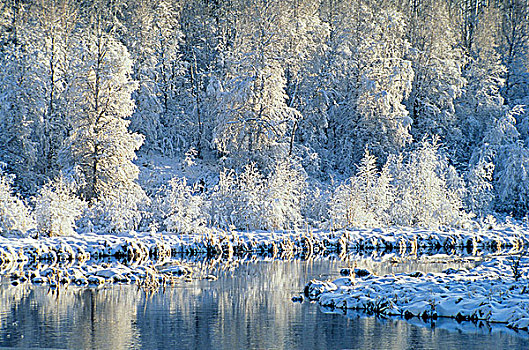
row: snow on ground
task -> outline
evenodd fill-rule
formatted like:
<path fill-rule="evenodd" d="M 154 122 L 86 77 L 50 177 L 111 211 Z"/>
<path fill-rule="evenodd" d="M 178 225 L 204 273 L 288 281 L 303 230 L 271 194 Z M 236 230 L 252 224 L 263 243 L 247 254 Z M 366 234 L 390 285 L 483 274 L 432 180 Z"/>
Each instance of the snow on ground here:
<path fill-rule="evenodd" d="M 402 257 L 434 256 L 438 259 L 450 260 L 454 254 L 481 257 L 475 262 L 486 261 L 478 266 L 427 274 L 400 274 L 378 277 L 361 270 L 357 270 L 358 278 L 345 277 L 333 283 L 313 281 L 308 286 L 308 294 L 322 305 L 337 308 L 353 308 L 381 314 L 428 318 L 443 317 L 504 322 L 516 329 L 529 329 L 529 259 L 521 258 L 518 262 L 498 257 L 486 260 L 490 254 L 513 254 L 523 251 L 529 244 L 525 228 L 508 227 L 501 230 L 478 230 L 474 231 L 448 230 L 443 232 L 415 229 L 361 229 L 332 232 L 313 231 L 257 232 L 237 232 L 210 229 L 200 234 L 173 235 L 158 233 L 130 233 L 126 235 L 98 234 L 88 233 L 69 236 L 32 238 L 0 237 L 0 275 L 9 278 L 12 284 L 28 282 L 49 284 L 50 288 L 69 283 L 83 286 L 100 286 L 109 283 L 137 283 L 145 288 L 153 290 L 163 284 L 172 284 L 180 280 L 189 280 L 194 272 L 192 263 L 176 262 L 173 258 L 181 254 L 206 256 L 229 261 L 235 255 L 255 254 L 276 259 L 306 258 L 317 255 L 351 256 L 358 253 L 398 260 Z"/>
<path fill-rule="evenodd" d="M 70 236 L 43 238 L 0 237 L 0 274 L 9 278 L 12 284 L 29 282 L 48 285 L 52 288 L 68 283 L 83 286 L 100 286 L 109 283 L 137 283 L 147 289 L 155 290 L 161 285 L 189 279 L 193 273 L 192 264 L 177 263 L 170 258 L 180 254 L 200 254 L 230 260 L 232 256 L 251 253 L 286 259 L 296 256 L 306 257 L 321 254 L 348 255 L 360 252 L 383 255 L 385 260 L 425 255 L 450 260 L 452 254 L 485 255 L 466 268 L 456 269 L 450 268 L 438 273 L 398 273 L 390 275 L 376 276 L 365 269 L 342 270 L 344 277 L 334 281 L 312 281 L 306 285 L 306 296 L 317 301 L 323 307 L 334 309 L 356 309 L 375 314 L 427 319 L 452 318 L 459 320 L 480 320 L 505 323 L 511 328 L 528 330 L 529 326 L 529 259 L 520 255 L 503 256 L 486 254 L 511 253 L 522 252 L 529 244 L 525 229 L 513 226 L 495 230 L 478 230 L 474 231 L 448 230 L 441 232 L 417 229 L 361 229 L 332 232 L 313 231 L 271 232 L 242 232 L 211 230 L 201 234 L 175 235 L 156 233 L 130 233 L 126 235 L 78 234 Z"/>
<path fill-rule="evenodd" d="M 0 237 L 0 261 L 4 264 L 15 261 L 33 261 L 37 260 L 56 261 L 99 259 L 107 257 L 126 258 L 134 263 L 149 260 L 164 260 L 177 253 L 203 253 L 228 256 L 250 252 L 271 254 L 275 256 L 306 255 L 317 253 L 329 253 L 344 254 L 352 252 L 378 251 L 383 252 L 397 252 L 401 255 L 430 254 L 442 252 L 451 253 L 457 252 L 472 254 L 482 251 L 493 252 L 517 251 L 529 246 L 529 237 L 525 230 L 513 228 L 501 230 L 472 231 L 450 230 L 439 232 L 416 229 L 362 229 L 331 232 L 316 231 L 252 232 L 228 231 L 210 229 L 204 233 L 183 235 L 156 233 L 140 233 L 132 232 L 126 235 L 96 234 L 88 233 L 69 236 L 33 238 Z"/>
<path fill-rule="evenodd" d="M 181 264 L 176 264 L 162 268 L 158 266 L 154 266 L 150 264 L 135 266 L 125 265 L 117 261 L 111 261 L 107 263 L 91 264 L 81 264 L 37 265 L 13 271 L 7 276 L 12 284 L 15 285 L 31 282 L 35 284 L 44 284 L 48 285 L 52 288 L 57 288 L 61 285 L 96 286 L 100 286 L 110 283 L 120 283 L 124 284 L 137 283 L 141 286 L 147 289 L 157 288 L 161 285 L 173 284 L 182 279 L 190 279 L 193 272 L 189 266 Z"/>
<path fill-rule="evenodd" d="M 305 293 L 307 297 L 318 302 L 321 306 L 333 309 L 346 309 L 361 310 L 371 314 L 403 317 L 407 319 L 420 318 L 427 320 L 442 318 L 451 318 L 461 321 L 484 321 L 496 323 L 505 323 L 509 328 L 529 330 L 529 258 L 514 255 L 485 258 L 482 263 L 471 269 L 447 269 L 440 273 L 431 273 L 425 274 L 421 272 L 376 276 L 365 270 L 359 269 L 349 271 L 343 270 L 342 275 L 350 275 L 331 281 L 312 280 L 305 286 Z"/>

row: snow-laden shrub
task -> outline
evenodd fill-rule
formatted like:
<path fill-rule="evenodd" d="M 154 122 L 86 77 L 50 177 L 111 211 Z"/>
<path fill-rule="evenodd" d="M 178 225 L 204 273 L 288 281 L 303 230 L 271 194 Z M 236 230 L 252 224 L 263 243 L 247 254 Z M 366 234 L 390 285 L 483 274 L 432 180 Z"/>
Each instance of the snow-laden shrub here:
<path fill-rule="evenodd" d="M 234 171 L 224 169 L 219 175 L 219 179 L 218 183 L 211 194 L 208 209 L 212 224 L 219 227 L 228 228 L 233 225 L 232 215 L 237 205 L 236 198 L 237 200 L 237 183 Z"/>
<path fill-rule="evenodd" d="M 85 226 L 98 232 L 108 232 L 119 233 L 137 229 L 145 214 L 147 206 L 150 204 L 150 200 L 139 186 L 133 186 L 130 188 L 121 187 L 99 199 L 93 200 L 90 204 L 85 220 Z"/>
<path fill-rule="evenodd" d="M 437 138 L 432 141 L 423 140 L 416 149 L 410 153 L 404 162 L 401 156 L 389 161 L 392 175 L 394 179 L 392 182 L 395 189 L 396 197 L 390 211 L 391 221 L 397 225 L 408 226 L 437 227 L 441 225 L 459 225 L 465 216 L 462 206 L 462 199 L 464 192 L 461 182 L 456 179 L 457 172 L 449 165 L 446 159 L 440 153 Z"/>
<path fill-rule="evenodd" d="M 190 233 L 195 232 L 206 225 L 207 221 L 207 217 L 204 212 L 203 207 L 205 203 L 204 195 L 200 192 L 200 188 L 196 185 L 188 185 L 186 178 L 174 178 L 169 181 L 169 188 L 165 191 L 164 195 L 158 197 L 153 205 L 153 208 L 161 218 L 167 231 L 179 233 Z"/>
<path fill-rule="evenodd" d="M 460 225 L 467 216 L 462 209 L 462 199 L 465 193 L 463 182 L 458 176 L 456 170 L 448 164 L 445 158 L 441 156 L 436 139 L 432 142 L 426 141 L 421 142 L 418 148 L 407 155 L 406 159 L 402 156 L 390 156 L 383 168 L 379 171 L 376 165 L 376 158 L 367 151 L 355 175 L 336 188 L 330 204 L 331 224 L 334 228 L 353 226 L 371 227 L 392 225 L 407 226 L 417 226 L 437 228 L 441 225 Z"/>
<path fill-rule="evenodd" d="M 320 184 L 309 183 L 306 187 L 301 206 L 303 219 L 309 224 L 314 227 L 325 227 L 329 219 L 330 211 L 330 204 L 333 193 L 329 188 L 321 188 Z"/>
<path fill-rule="evenodd" d="M 253 163 L 246 165 L 241 173 L 237 175 L 234 171 L 226 170 L 220 174 L 219 182 L 210 197 L 209 209 L 212 223 L 217 226 L 228 228 L 273 230 L 290 228 L 302 223 L 301 204 L 306 184 L 305 177 L 294 162 L 286 161 L 278 161 L 268 177 L 264 177 Z"/>
<path fill-rule="evenodd" d="M 72 235 L 75 231 L 75 221 L 83 212 L 86 207 L 86 203 L 76 196 L 77 186 L 74 182 L 66 181 L 62 176 L 49 182 L 40 189 L 35 199 L 35 206 L 33 212 L 37 226 L 38 232 L 44 235 L 49 236 Z"/>
<path fill-rule="evenodd" d="M 266 190 L 264 196 L 264 225 L 269 230 L 284 229 L 299 225 L 303 220 L 301 212 L 301 202 L 305 193 L 306 181 L 306 176 L 298 167 L 296 163 L 286 160 L 277 162 L 273 171 L 266 182 Z"/>
<path fill-rule="evenodd" d="M 494 189 L 492 182 L 493 180 L 494 164 L 490 161 L 480 160 L 478 163 L 471 166 L 466 176 L 467 180 L 467 186 L 468 190 L 465 199 L 465 207 L 472 213 L 479 217 L 483 217 L 492 213 L 494 198 L 495 198 Z"/>
<path fill-rule="evenodd" d="M 266 229 L 266 219 L 264 216 L 264 194 L 266 187 L 265 180 L 255 165 L 252 163 L 245 166 L 244 171 L 236 177 L 236 187 L 231 193 L 234 197 L 227 199 L 233 203 L 233 209 L 229 216 L 229 220 L 231 224 L 240 229 Z"/>
<path fill-rule="evenodd" d="M 4 175 L 0 169 L 0 235 L 5 235 L 9 233 L 18 232 L 23 234 L 35 227 L 34 221 L 30 213 L 30 211 L 24 202 L 18 195 L 14 194 L 11 187 L 15 176 Z"/>
<path fill-rule="evenodd" d="M 366 227 L 372 227 L 386 225 L 389 223 L 388 211 L 394 199 L 393 189 L 391 185 L 392 179 L 387 166 L 382 169 L 382 171 L 378 171 L 376 164 L 376 158 L 366 150 L 366 152 L 358 168 L 357 174 L 336 188 L 330 204 L 331 222 L 333 228 L 340 228 L 349 226 Z"/>

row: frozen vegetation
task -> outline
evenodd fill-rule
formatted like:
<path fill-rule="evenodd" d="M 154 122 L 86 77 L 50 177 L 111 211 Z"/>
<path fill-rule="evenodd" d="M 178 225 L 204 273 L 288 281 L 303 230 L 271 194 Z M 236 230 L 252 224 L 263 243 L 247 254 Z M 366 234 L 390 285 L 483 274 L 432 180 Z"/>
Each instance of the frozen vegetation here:
<path fill-rule="evenodd" d="M 475 1 L 450 0 L 435 1 L 357 0 L 215 1 L 197 0 L 125 1 L 0 1 L 0 267 L 20 280 L 20 269 L 35 262 L 49 262 L 54 270 L 33 271 L 35 282 L 71 281 L 96 284 L 116 280 L 173 278 L 173 271 L 157 269 L 177 252 L 229 257 L 253 252 L 286 258 L 298 255 L 380 252 L 406 254 L 504 252 L 520 252 L 528 246 L 529 174 L 529 118 L 524 106 L 529 102 L 529 6 L 525 0 Z M 339 307 L 362 307 L 382 302 L 379 313 L 426 317 L 445 316 L 507 322 L 516 329 L 529 326 L 522 307 L 509 319 L 504 311 L 525 298 L 525 256 L 521 276 L 503 285 L 493 281 L 509 271 L 508 259 L 491 260 L 472 270 L 442 275 L 371 277 L 351 286 L 325 285 L 327 302 Z M 392 277 L 397 286 L 432 290 L 412 301 L 382 293 L 378 299 L 361 304 L 354 290 L 388 282 Z M 108 267 L 91 267 L 83 262 L 125 257 L 135 268 L 112 261 Z M 458 304 L 461 293 L 475 293 L 489 302 Z M 64 261 L 85 265 L 82 278 L 70 267 L 55 268 Z M 443 288 L 455 292 L 445 298 Z M 453 315 L 453 303 L 462 313 Z"/>
<path fill-rule="evenodd" d="M 245 230 L 334 229 L 396 226 L 430 228 L 449 227 L 466 228 L 494 217 L 524 219 L 528 209 L 529 120 L 523 106 L 529 99 L 529 22 L 527 1 L 370 1 L 348 0 L 242 1 L 164 0 L 151 5 L 143 1 L 122 2 L 57 0 L 1 3 L 0 11 L 0 194 L 0 235 L 53 236 L 87 232 L 104 233 L 150 232 L 197 233 L 206 229 Z"/>
<path fill-rule="evenodd" d="M 54 288 L 70 283 L 85 286 L 96 286 L 108 283 L 139 283 L 146 286 L 175 283 L 175 279 L 191 278 L 194 270 L 184 263 L 175 263 L 174 258 L 178 256 L 200 256 L 206 259 L 219 259 L 229 261 L 234 258 L 241 259 L 249 255 L 276 259 L 311 258 L 315 256 L 328 256 L 347 259 L 356 254 L 370 254 L 373 258 L 380 254 L 385 260 L 404 256 L 413 257 L 443 254 L 449 260 L 449 254 L 476 256 L 503 253 L 513 254 L 529 244 L 526 235 L 517 227 L 472 232 L 457 230 L 442 232 L 414 229 L 403 229 L 345 230 L 333 232 L 310 231 L 306 232 L 244 232 L 211 230 L 204 234 L 164 235 L 156 233 L 134 233 L 119 236 L 88 233 L 46 238 L 0 238 L 0 275 L 11 278 L 12 283 L 30 282 L 49 285 Z M 518 261 L 520 278 L 525 263 Z"/>

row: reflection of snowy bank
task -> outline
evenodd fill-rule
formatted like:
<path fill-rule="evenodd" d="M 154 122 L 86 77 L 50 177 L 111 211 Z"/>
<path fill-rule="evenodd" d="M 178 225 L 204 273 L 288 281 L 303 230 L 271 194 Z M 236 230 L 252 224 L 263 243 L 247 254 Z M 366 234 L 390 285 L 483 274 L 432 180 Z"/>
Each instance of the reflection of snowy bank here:
<path fill-rule="evenodd" d="M 504 250 L 518 250 L 528 245 L 529 239 L 525 230 L 509 227 L 502 230 L 480 230 L 476 231 L 450 230 L 443 232 L 415 229 L 368 229 L 346 230 L 334 232 L 304 231 L 282 232 L 230 232 L 218 230 L 210 230 L 206 233 L 200 234 L 173 235 L 142 233 L 132 233 L 125 236 L 89 234 L 35 239 L 31 238 L 0 237 L 0 264 L 18 261 L 61 261 L 97 259 L 108 257 L 125 258 L 129 261 L 140 262 L 147 260 L 163 260 L 178 253 L 220 255 L 255 253 L 270 254 L 274 256 L 309 255 L 316 253 L 338 253 L 375 251 L 386 252 L 397 252 L 401 254 L 429 254 L 441 252 L 451 253 L 456 252 L 472 253 L 482 249 L 488 252 L 498 252 Z"/>
<path fill-rule="evenodd" d="M 0 275 L 12 274 L 16 281 L 30 280 L 39 283 L 53 283 L 102 284 L 110 281 L 117 282 L 142 281 L 160 279 L 160 272 L 153 267 L 168 262 L 179 254 L 207 256 L 225 260 L 235 256 L 242 257 L 248 254 L 267 256 L 273 259 L 290 259 L 297 256 L 306 258 L 315 255 L 335 254 L 344 257 L 359 253 L 375 255 L 395 256 L 395 263 L 399 262 L 398 257 L 443 253 L 476 254 L 480 252 L 518 251 L 527 246 L 527 239 L 522 230 L 510 228 L 500 231 L 463 231 L 451 230 L 444 232 L 437 232 L 424 230 L 398 229 L 351 230 L 334 232 L 231 232 L 212 230 L 202 234 L 173 235 L 142 233 L 132 233 L 125 236 L 90 234 L 78 234 L 67 236 L 35 239 L 31 238 L 0 237 Z M 118 266 L 114 264 L 110 272 L 101 263 L 106 259 L 122 261 L 123 265 Z M 40 264 L 51 268 L 39 269 L 30 267 Z M 173 274 L 166 275 L 165 280 L 172 280 Z M 188 271 L 182 271 L 181 275 L 189 275 Z"/>
<path fill-rule="evenodd" d="M 361 310 L 370 314 L 392 316 L 399 316 L 409 319 L 420 318 L 424 320 L 436 320 L 440 318 L 452 318 L 458 321 L 485 321 L 495 323 L 505 323 L 509 328 L 529 330 L 529 259 L 516 257 L 498 257 L 489 259 L 472 269 L 448 269 L 440 273 L 424 273 L 399 274 L 379 276 L 360 272 L 356 277 L 344 277 L 331 282 L 325 282 L 314 280 L 308 283 L 305 288 L 305 293 L 311 300 L 317 300 L 321 306 L 332 309 L 353 310 Z"/>
<path fill-rule="evenodd" d="M 471 322 L 473 321 L 460 321 L 450 318 L 439 318 L 435 320 L 425 320 L 418 318 L 412 318 L 405 321 L 394 317 L 378 317 L 375 322 L 392 323 L 407 322 L 415 326 L 425 328 L 429 328 L 433 330 L 445 330 L 452 333 L 465 334 L 475 336 L 486 336 L 495 335 L 499 336 L 507 334 L 520 338 L 529 339 L 529 333 L 509 328 L 503 323 L 495 323 L 483 321 Z M 336 309 L 336 308 L 320 306 L 319 308 L 322 313 L 329 314 L 340 314 L 349 319 L 356 320 L 365 320 L 373 317 L 373 315 L 360 310 L 344 309 Z M 498 346 L 498 349 L 503 348 Z"/>
<path fill-rule="evenodd" d="M 13 285 L 17 285 L 21 283 L 30 282 L 37 284 L 46 284 L 53 288 L 57 288 L 61 285 L 74 284 L 80 286 L 100 286 L 109 283 L 116 283 L 125 284 L 136 283 L 148 290 L 156 289 L 161 285 L 171 285 L 183 278 L 190 278 L 192 271 L 190 267 L 180 264 L 153 266 L 151 263 L 144 266 L 127 266 L 115 261 L 110 263 L 104 263 L 95 265 L 78 265 L 70 266 L 62 264 L 53 266 L 39 265 L 11 272 L 8 277 Z"/>

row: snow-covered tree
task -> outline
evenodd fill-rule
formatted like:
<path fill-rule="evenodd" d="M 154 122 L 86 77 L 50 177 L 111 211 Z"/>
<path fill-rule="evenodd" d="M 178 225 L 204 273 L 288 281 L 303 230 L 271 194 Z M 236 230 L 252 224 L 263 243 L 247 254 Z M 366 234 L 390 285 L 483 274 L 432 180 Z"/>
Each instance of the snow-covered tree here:
<path fill-rule="evenodd" d="M 18 176 L 14 183 L 26 194 L 34 194 L 36 189 L 59 171 L 58 154 L 65 136 L 68 123 L 62 108 L 65 104 L 63 92 L 66 84 L 65 75 L 67 74 L 69 33 L 75 20 L 69 0 L 53 0 L 52 1 L 12 2 L 11 11 L 6 11 L 12 19 L 6 31 L 11 34 L 5 36 L 0 55 L 3 69 L 0 73 L 1 86 L 0 93 L 3 102 L 0 113 L 1 135 L 5 137 L 1 142 L 7 146 L 0 151 L 0 158 L 7 163 L 8 170 Z"/>
<path fill-rule="evenodd" d="M 285 33 L 285 37 L 282 50 L 284 59 L 283 67 L 286 80 L 287 106 L 295 108 L 300 112 L 295 119 L 290 121 L 287 133 L 289 137 L 289 156 L 312 151 L 319 148 L 317 137 L 324 129 L 315 130 L 316 125 L 321 126 L 321 120 L 324 116 L 317 111 L 318 106 L 311 101 L 318 97 L 319 90 L 313 86 L 319 86 L 321 77 L 318 73 L 321 61 L 321 53 L 326 50 L 326 43 L 329 37 L 329 25 L 322 20 L 319 14 L 319 8 L 322 3 L 318 0 L 291 0 L 283 2 L 283 8 L 281 12 L 281 28 Z"/>
<path fill-rule="evenodd" d="M 79 58 L 74 85 L 71 90 L 73 129 L 70 136 L 71 158 L 72 163 L 79 166 L 84 177 L 82 192 L 87 200 L 104 197 L 116 190 L 131 189 L 139 187 L 135 182 L 139 169 L 131 162 L 135 157 L 135 151 L 141 146 L 143 139 L 142 135 L 130 133 L 127 128 L 130 122 L 128 120 L 134 109 L 134 101 L 130 98 L 137 85 L 131 78 L 132 62 L 126 48 L 103 29 L 103 22 L 91 29 L 87 28 L 76 49 Z M 102 20 L 97 16 L 96 21 Z"/>
<path fill-rule="evenodd" d="M 130 10 L 129 28 L 134 34 L 127 37 L 128 44 L 134 64 L 134 76 L 139 84 L 139 89 L 133 93 L 136 103 L 136 109 L 131 118 L 131 129 L 145 136 L 144 151 L 154 151 L 169 156 L 173 156 L 182 152 L 192 146 L 196 131 L 194 123 L 191 117 L 189 106 L 191 102 L 189 92 L 185 86 L 185 78 L 186 66 L 181 56 L 180 48 L 183 38 L 178 19 L 179 11 L 171 1 L 163 1 L 154 3 L 149 1 L 139 1 Z"/>
<path fill-rule="evenodd" d="M 32 136 L 35 125 L 39 120 L 44 110 L 43 96 L 44 84 L 40 77 L 44 72 L 42 63 L 39 59 L 37 46 L 38 34 L 31 30 L 30 24 L 16 22 L 11 29 L 16 35 L 4 45 L 0 51 L 0 104 L 0 160 L 7 165 L 6 171 L 16 175 L 15 183 L 18 188 L 25 192 L 34 192 L 37 175 L 35 168 L 37 160 L 37 146 Z M 28 15 L 18 8 L 17 16 L 21 17 Z"/>
<path fill-rule="evenodd" d="M 214 132 L 214 142 L 220 152 L 229 156 L 236 166 L 243 164 L 249 159 L 270 167 L 273 163 L 274 159 L 278 159 L 288 151 L 288 144 L 285 138 L 288 122 L 296 119 L 300 112 L 287 105 L 286 81 L 281 63 L 283 61 L 281 49 L 285 37 L 279 26 L 278 16 L 280 16 L 281 2 L 266 0 L 254 0 L 241 3 L 241 11 L 237 26 L 237 34 L 233 49 L 228 54 L 229 61 L 224 86 L 225 91 L 218 96 L 217 114 Z"/>
<path fill-rule="evenodd" d="M 529 209 L 529 193 L 527 189 L 528 184 L 527 179 L 527 167 L 529 163 L 529 151 L 517 127 L 517 118 L 522 120 L 522 125 L 524 125 L 525 113 L 520 107 L 516 107 L 507 112 L 499 119 L 494 124 L 487 132 L 480 147 L 475 150 L 470 163 L 478 165 L 482 162 L 489 163 L 494 165 L 493 178 L 495 205 L 496 210 L 517 216 L 526 216 Z"/>
<path fill-rule="evenodd" d="M 392 178 L 386 165 L 381 171 L 378 171 L 375 157 L 366 151 L 357 170 L 356 175 L 350 178 L 344 183 L 338 186 L 335 191 L 330 204 L 331 219 L 331 223 L 334 228 L 338 228 L 350 226 L 363 227 L 376 227 L 390 224 L 389 210 L 393 203 L 395 195 L 391 183 Z"/>
<path fill-rule="evenodd" d="M 226 67 L 228 63 L 225 59 L 227 53 L 232 46 L 237 28 L 236 24 L 238 12 L 238 1 L 226 0 L 211 1 L 207 0 L 185 0 L 182 5 L 180 20 L 180 25 L 184 38 L 181 45 L 182 59 L 185 64 L 184 81 L 183 88 L 185 92 L 182 96 L 186 107 L 185 112 L 192 126 L 189 130 L 191 146 L 197 150 L 197 156 L 201 158 L 215 149 L 213 131 L 216 125 L 215 120 L 218 94 L 223 91 L 222 82 L 226 73 Z"/>
<path fill-rule="evenodd" d="M 499 10 L 492 7 L 483 10 L 473 31 L 473 41 L 468 53 L 468 62 L 463 72 L 467 83 L 459 100 L 456 107 L 461 131 L 463 136 L 456 153 L 457 160 L 467 163 L 473 151 L 483 140 L 486 133 L 501 116 L 504 112 L 504 100 L 501 96 L 500 91 L 504 84 L 505 68 L 501 61 L 501 57 L 499 53 L 499 34 L 501 23 Z"/>
<path fill-rule="evenodd" d="M 448 163 L 446 157 L 441 155 L 438 140 L 434 138 L 433 141 L 424 140 L 418 145 L 417 149 L 408 154 L 405 160 L 401 157 L 395 157 L 390 163 L 391 173 L 394 179 L 392 183 L 395 189 L 396 198 L 391 208 L 391 217 L 394 224 L 406 226 L 412 226 L 437 227 L 441 225 L 460 225 L 467 216 L 462 210 L 463 206 L 462 199 L 464 198 L 465 190 L 461 182 L 454 178 L 455 171 Z"/>
<path fill-rule="evenodd" d="M 412 140 L 409 131 L 411 120 L 403 102 L 411 90 L 413 75 L 411 64 L 405 57 L 410 43 L 405 38 L 405 24 L 402 15 L 391 6 L 379 6 L 375 3 L 358 0 L 340 2 L 330 1 L 322 16 L 329 26 L 330 33 L 326 51 L 323 57 L 314 63 L 318 73 L 313 79 L 319 81 L 306 86 L 316 91 L 312 113 L 319 112 L 322 116 L 317 126 L 324 129 L 324 134 L 317 136 L 324 139 L 328 152 L 325 157 L 335 162 L 337 167 L 346 172 L 354 170 L 354 166 L 361 158 L 366 146 L 382 163 L 390 153 L 398 152 Z"/>
<path fill-rule="evenodd" d="M 525 217 L 529 212 L 529 149 L 527 149 L 522 141 L 518 141 L 505 147 L 498 156 L 497 161 L 498 165 L 495 172 L 495 185 L 497 204 L 497 208 L 502 211 L 506 212 L 517 217 Z"/>
<path fill-rule="evenodd" d="M 413 88 L 409 97 L 406 102 L 410 115 L 413 120 L 412 134 L 416 140 L 421 140 L 424 135 L 438 135 L 444 143 L 455 146 L 461 142 L 461 132 L 459 128 L 455 107 L 456 100 L 461 94 L 465 81 L 462 75 L 464 60 L 463 52 L 458 47 L 459 42 L 457 36 L 456 22 L 449 15 L 447 4 L 437 1 L 414 1 L 409 4 L 406 32 L 412 46 L 407 56 L 412 62 L 414 73 Z"/>
<path fill-rule="evenodd" d="M 395 10 L 377 8 L 377 12 L 373 13 L 371 19 L 377 25 L 371 33 L 369 45 L 364 53 L 367 57 L 366 64 L 361 71 L 357 105 L 358 121 L 353 130 L 352 137 L 347 141 L 354 142 L 355 146 L 353 149 L 356 154 L 361 154 L 361 150 L 366 144 L 368 148 L 375 156 L 385 159 L 389 153 L 395 154 L 411 141 L 409 130 L 411 124 L 411 120 L 403 102 L 411 91 L 414 74 L 411 64 L 404 56 L 409 45 L 404 36 L 405 25 L 401 14 Z"/>
<path fill-rule="evenodd" d="M 507 101 L 514 104 L 519 99 L 529 95 L 529 76 L 528 72 L 529 66 L 529 61 L 526 56 L 529 55 L 529 3 L 525 0 L 501 0 L 502 12 L 502 50 L 501 50 L 503 61 L 507 69 L 505 76 L 505 85 L 503 94 Z"/>
<path fill-rule="evenodd" d="M 77 196 L 77 184 L 60 176 L 43 186 L 39 191 L 35 199 L 33 214 L 37 225 L 37 229 L 40 234 L 47 236 L 56 236 L 69 235 L 73 234 L 76 226 L 75 222 L 83 213 L 86 208 L 86 203 Z"/>
<path fill-rule="evenodd" d="M 11 24 L 16 27 L 17 38 L 6 42 L 0 53 L 3 68 L 0 74 L 0 95 L 3 102 L 0 113 L 4 149 L 0 153 L 1 159 L 8 164 L 9 171 L 17 175 L 16 185 L 27 193 L 35 193 L 37 187 L 56 175 L 60 169 L 58 156 L 69 126 L 65 111 L 66 102 L 65 95 L 65 87 L 68 83 L 70 33 L 75 22 L 75 12 L 69 0 L 33 1 L 18 7 L 15 17 L 22 18 Z"/>
<path fill-rule="evenodd" d="M 41 0 L 35 14 L 38 25 L 35 31 L 40 34 L 35 43 L 37 56 L 42 66 L 39 78 L 43 85 L 41 100 L 43 105 L 43 112 L 33 129 L 33 137 L 36 143 L 37 153 L 36 171 L 39 175 L 39 185 L 56 177 L 61 170 L 60 155 L 71 126 L 67 113 L 67 88 L 71 79 L 71 55 L 70 48 L 74 43 L 76 38 L 72 34 L 78 18 L 75 4 L 70 0 Z"/>
<path fill-rule="evenodd" d="M 188 185 L 186 178 L 174 178 L 170 180 L 169 185 L 164 194 L 158 197 L 153 204 L 154 215 L 161 216 L 161 222 L 168 232 L 183 233 L 195 233 L 207 224 L 207 217 L 205 213 L 205 207 L 206 205 L 204 195 L 200 190 L 197 185 Z"/>
<path fill-rule="evenodd" d="M 69 89 L 72 124 L 73 129 L 69 138 L 69 146 L 66 150 L 69 156 L 70 166 L 80 168 L 82 178 L 80 192 L 99 214 L 99 226 L 114 230 L 122 230 L 134 227 L 140 222 L 138 206 L 148 201 L 144 192 L 136 182 L 139 171 L 133 160 L 137 157 L 135 153 L 143 143 L 143 136 L 130 132 L 128 128 L 135 104 L 131 97 L 132 92 L 137 88 L 137 82 L 131 79 L 133 63 L 125 46 L 114 38 L 114 26 L 111 15 L 102 12 L 103 8 L 96 6 L 92 12 L 90 26 L 80 29 L 79 41 L 75 49 L 77 60 L 75 64 L 75 78 Z"/>
<path fill-rule="evenodd" d="M 0 235 L 4 235 L 12 233 L 24 234 L 29 230 L 35 227 L 35 225 L 29 209 L 24 202 L 18 195 L 14 194 L 12 189 L 13 177 L 5 174 L 0 170 Z"/>

